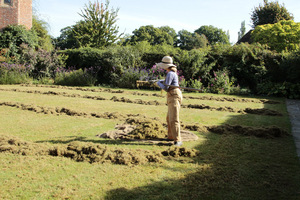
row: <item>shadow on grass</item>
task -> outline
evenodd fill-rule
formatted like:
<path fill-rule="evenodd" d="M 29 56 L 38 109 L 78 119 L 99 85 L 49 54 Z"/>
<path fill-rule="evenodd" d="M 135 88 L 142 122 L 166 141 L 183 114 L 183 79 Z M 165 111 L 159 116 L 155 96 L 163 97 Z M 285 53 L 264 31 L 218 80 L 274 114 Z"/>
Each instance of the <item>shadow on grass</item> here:
<path fill-rule="evenodd" d="M 187 173 L 184 178 L 178 179 L 167 179 L 163 181 L 152 182 L 151 184 L 131 189 L 123 188 L 119 188 L 112 190 L 107 193 L 106 199 L 198 199 L 270 199 L 300 199 L 300 167 L 292 136 L 271 139 L 259 138 L 251 136 L 229 135 L 218 135 L 211 133 L 207 133 L 206 142 L 194 147 L 202 153 L 194 161 L 198 166 L 197 172 L 193 173 Z M 270 119 L 275 126 L 280 117 L 264 116 L 259 118 L 270 124 Z M 240 120 L 238 116 L 234 116 L 225 122 L 227 124 L 235 124 Z M 176 171 L 176 168 L 166 168 L 167 170 Z M 282 106 L 279 105 L 278 110 L 282 110 Z M 247 114 L 242 117 L 246 118 Z"/>

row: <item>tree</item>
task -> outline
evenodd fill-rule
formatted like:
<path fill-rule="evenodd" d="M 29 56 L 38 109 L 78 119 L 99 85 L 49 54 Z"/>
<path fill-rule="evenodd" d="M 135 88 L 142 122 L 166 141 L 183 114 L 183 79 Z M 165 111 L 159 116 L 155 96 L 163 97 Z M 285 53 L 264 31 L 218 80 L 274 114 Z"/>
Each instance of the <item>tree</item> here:
<path fill-rule="evenodd" d="M 202 26 L 198 29 L 195 32 L 199 34 L 200 35 L 205 35 L 210 44 L 213 45 L 219 43 L 225 44 L 229 44 L 229 40 L 225 32 L 221 29 L 217 28 L 211 25 L 209 26 L 204 25 L 206 26 Z"/>
<path fill-rule="evenodd" d="M 280 4 L 276 1 L 277 2 L 270 2 L 269 4 L 268 0 L 264 0 L 264 5 L 259 5 L 259 7 L 255 7 L 253 13 L 252 11 L 251 19 L 253 24 L 252 27 L 254 28 L 259 25 L 269 24 L 273 24 L 278 22 L 282 20 L 292 20 L 294 19 L 292 14 L 288 12 L 284 5 L 278 5 Z"/>
<path fill-rule="evenodd" d="M 291 20 L 287 21 L 284 20 L 274 24 L 268 24 L 256 26 L 256 27 L 252 33 L 252 38 L 254 42 L 258 42 L 262 44 L 266 44 L 273 50 L 280 52 L 284 50 L 295 50 L 299 49 L 300 33 L 300 23 L 297 23 Z"/>
<path fill-rule="evenodd" d="M 178 32 L 178 34 L 179 38 L 177 42 L 177 46 L 181 48 L 181 49 L 188 50 L 202 48 L 207 46 L 208 45 L 208 41 L 205 35 L 200 35 L 197 33 L 192 33 L 186 30 L 182 30 Z"/>
<path fill-rule="evenodd" d="M 32 30 L 36 32 L 38 37 L 38 47 L 49 51 L 53 50 L 52 40 L 49 34 L 48 33 L 47 28 L 48 24 L 44 21 L 40 19 L 35 15 L 33 15 L 32 24 Z"/>
<path fill-rule="evenodd" d="M 117 20 L 117 16 L 119 9 L 113 9 L 109 10 L 109 0 L 106 0 L 105 6 L 102 2 L 101 5 L 97 0 L 95 3 L 89 2 L 81 12 L 80 16 L 85 20 L 79 22 L 78 26 L 78 30 L 74 30 L 75 34 L 75 38 L 79 41 L 80 46 L 85 46 L 96 47 L 98 48 L 107 46 L 113 43 L 120 38 L 122 34 L 118 35 L 118 28 L 115 24 Z"/>
<path fill-rule="evenodd" d="M 99 48 L 108 46 L 112 44 L 119 39 L 122 34 L 119 35 L 118 26 L 116 25 L 118 9 L 109 9 L 109 0 L 106 0 L 105 4 L 101 3 L 101 5 L 97 0 L 95 3 L 89 2 L 81 12 L 80 15 L 83 19 L 72 26 L 64 28 L 61 32 L 61 36 L 56 41 L 58 47 L 63 48 L 67 48 L 90 47 Z M 66 39 L 66 42 L 62 41 Z"/>
<path fill-rule="evenodd" d="M 245 21 L 244 20 L 241 24 L 241 27 L 239 32 L 238 33 L 238 40 L 239 40 L 245 35 L 246 31 L 245 25 Z"/>
<path fill-rule="evenodd" d="M 172 37 L 173 39 L 174 44 L 175 44 L 177 39 L 177 35 L 176 31 L 172 28 L 168 26 L 163 26 L 158 28 L 163 32 L 166 33 Z"/>
<path fill-rule="evenodd" d="M 60 36 L 54 39 L 54 41 L 55 47 L 63 50 L 66 49 L 78 48 L 80 47 L 77 40 L 76 40 L 73 29 L 76 25 L 72 26 L 69 26 L 64 28 L 60 30 L 61 34 Z"/>
<path fill-rule="evenodd" d="M 165 26 L 157 28 L 152 25 L 145 25 L 147 26 L 142 26 L 138 29 L 135 29 L 131 38 L 124 43 L 127 44 L 135 44 L 142 41 L 146 41 L 153 45 L 163 44 L 174 45 L 174 38 L 176 37 L 176 33 L 175 30 L 167 26 Z"/>

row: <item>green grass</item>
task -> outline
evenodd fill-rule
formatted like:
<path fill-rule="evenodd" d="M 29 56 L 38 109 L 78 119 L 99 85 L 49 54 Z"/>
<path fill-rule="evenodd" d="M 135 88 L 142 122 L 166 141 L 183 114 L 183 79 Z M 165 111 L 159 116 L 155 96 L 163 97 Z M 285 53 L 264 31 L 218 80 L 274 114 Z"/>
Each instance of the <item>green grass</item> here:
<path fill-rule="evenodd" d="M 25 156 L 6 153 L 0 153 L 0 199 L 250 199 L 300 199 L 300 164 L 296 154 L 295 147 L 292 136 L 271 139 L 257 138 L 252 136 L 228 135 L 220 135 L 212 133 L 202 133 L 194 132 L 199 136 L 199 140 L 191 142 L 185 142 L 184 147 L 200 150 L 200 155 L 195 158 L 178 158 L 168 159 L 160 164 L 152 164 L 133 166 L 80 162 L 76 162 L 68 158 L 45 156 Z M 63 115 L 45 115 L 10 107 L 0 106 L 0 135 L 15 136 L 26 141 L 56 145 L 64 145 L 72 141 L 90 142 L 119 148 L 134 149 L 163 150 L 169 148 L 164 146 L 150 145 L 134 142 L 116 141 L 94 137 L 96 135 L 113 129 L 115 125 L 124 122 L 120 120 L 67 116 Z M 183 104 L 203 104 L 218 107 L 230 106 L 237 109 L 252 108 L 267 108 L 281 112 L 283 116 L 268 116 L 182 108 L 180 112 L 180 120 L 185 123 L 198 123 L 205 125 L 237 124 L 246 126 L 261 127 L 274 125 L 290 131 L 290 124 L 284 100 L 276 98 L 282 104 L 243 103 L 185 99 Z M 165 122 L 167 106 L 155 106 L 124 103 L 107 100 L 101 101 L 87 99 L 9 91 L 0 91 L 0 102 L 7 101 L 49 107 L 63 107 L 82 112 L 93 113 L 115 112 L 127 114 L 141 114 L 151 118 L 156 117 Z M 127 90 L 123 93 L 93 92 L 53 88 L 29 87 L 22 87 L 18 85 L 1 85 L 0 89 L 11 89 L 65 92 L 71 94 L 101 96 L 109 99 L 114 96 L 131 99 L 154 100 L 165 103 L 167 99 L 153 96 L 138 96 L 131 94 L 136 90 Z M 184 93 L 184 96 L 210 96 L 223 97 L 223 95 Z M 143 93 L 160 94 L 160 91 L 136 91 Z M 261 97 L 250 97 L 255 100 Z"/>

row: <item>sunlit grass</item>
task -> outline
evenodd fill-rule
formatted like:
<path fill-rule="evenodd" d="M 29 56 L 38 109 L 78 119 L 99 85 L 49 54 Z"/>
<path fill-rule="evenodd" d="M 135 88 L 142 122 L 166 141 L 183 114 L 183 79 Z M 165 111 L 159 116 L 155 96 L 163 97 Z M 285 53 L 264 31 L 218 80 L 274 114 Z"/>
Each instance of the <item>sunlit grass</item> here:
<path fill-rule="evenodd" d="M 185 142 L 183 146 L 199 150 L 201 154 L 196 158 L 178 158 L 168 159 L 160 164 L 152 164 L 133 166 L 80 162 L 76 162 L 68 158 L 45 156 L 25 156 L 6 153 L 0 153 L 0 199 L 300 199 L 300 168 L 292 136 L 273 139 L 265 139 L 248 136 L 230 135 L 219 135 L 212 133 L 203 133 L 193 132 L 200 137 L 197 141 Z M 125 123 L 122 120 L 47 114 L 40 114 L 30 111 L 10 107 L 0 106 L 0 135 L 14 136 L 26 141 L 59 145 L 64 145 L 72 141 L 89 142 L 119 148 L 134 149 L 163 150 L 170 147 L 127 141 L 114 141 L 96 137 L 96 135 L 113 129 L 116 124 Z M 13 89 L 63 92 L 71 94 L 102 96 L 108 99 L 103 101 L 89 99 L 8 91 L 0 91 L 0 101 L 16 102 L 54 108 L 63 107 L 82 112 L 93 113 L 116 112 L 126 114 L 140 114 L 150 118 L 156 117 L 165 123 L 167 106 L 144 105 L 116 102 L 109 100 L 112 96 L 125 97 L 131 99 L 141 99 L 147 101 L 156 100 L 165 104 L 166 98 L 151 96 L 137 96 L 130 93 L 136 92 L 160 95 L 160 91 L 127 90 L 123 93 L 96 92 L 35 87 L 23 87 L 16 85 L 4 86 L 0 85 L 0 89 Z M 268 116 L 183 108 L 180 112 L 180 118 L 183 123 L 198 123 L 205 126 L 227 124 L 262 127 L 275 125 L 286 130 L 290 130 L 289 120 L 283 99 L 277 99 L 281 104 L 226 102 L 203 100 L 189 100 L 185 99 L 183 104 L 204 104 L 216 107 L 223 106 L 229 106 L 237 109 L 252 108 L 267 108 L 281 112 L 284 116 Z M 184 93 L 185 96 L 212 96 L 221 97 L 225 95 Z M 251 99 L 260 99 L 258 96 Z"/>

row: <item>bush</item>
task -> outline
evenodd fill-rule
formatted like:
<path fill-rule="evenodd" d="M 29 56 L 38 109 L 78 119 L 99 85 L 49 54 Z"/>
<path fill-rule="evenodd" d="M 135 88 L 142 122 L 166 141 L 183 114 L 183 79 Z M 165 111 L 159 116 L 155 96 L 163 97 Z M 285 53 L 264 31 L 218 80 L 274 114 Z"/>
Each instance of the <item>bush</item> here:
<path fill-rule="evenodd" d="M 30 77 L 29 79 L 30 66 L 28 66 L 17 64 L 0 63 L 0 84 L 16 84 L 27 83 L 31 81 Z"/>
<path fill-rule="evenodd" d="M 295 83 L 285 82 L 281 83 L 265 82 L 267 83 L 259 84 L 258 87 L 258 94 L 262 94 L 272 96 L 276 96 L 289 98 L 294 99 L 299 99 L 300 97 L 300 83 Z"/>
<path fill-rule="evenodd" d="M 115 76 L 113 79 L 112 84 L 118 87 L 123 88 L 129 88 L 133 89 L 136 88 L 136 81 L 142 79 L 140 78 L 147 77 L 148 75 L 148 71 L 145 69 L 134 68 L 130 68 L 130 69 L 125 70 L 122 75 L 119 76 L 115 74 Z"/>
<path fill-rule="evenodd" d="M 213 71 L 213 76 L 210 81 L 209 88 L 210 86 L 210 90 L 212 93 L 225 94 L 230 94 L 231 92 L 232 86 L 233 88 L 234 81 L 230 79 L 228 73 L 230 73 L 226 70 L 221 70 L 217 71 Z"/>
<path fill-rule="evenodd" d="M 283 60 L 280 65 L 280 67 L 276 74 L 278 77 L 275 81 L 280 82 L 278 81 L 283 82 L 285 81 L 293 83 L 298 83 L 300 79 L 300 50 L 297 51 L 288 53 L 289 54 L 286 54 Z"/>
<path fill-rule="evenodd" d="M 243 43 L 229 47 L 221 49 L 222 50 L 217 49 L 217 53 L 212 52 L 212 56 L 210 56 L 209 63 L 215 63 L 213 67 L 214 71 L 221 70 L 226 68 L 230 71 L 230 76 L 236 78 L 237 82 L 244 88 L 249 88 L 256 93 L 257 84 L 262 83 L 271 78 L 271 75 L 273 75 L 278 67 L 282 58 L 278 53 L 270 51 L 267 46 L 265 46 L 258 44 L 251 44 Z"/>
<path fill-rule="evenodd" d="M 190 79 L 192 80 L 188 81 L 188 85 L 192 88 L 197 89 L 203 89 L 203 85 L 202 84 L 201 79 Z"/>
<path fill-rule="evenodd" d="M 17 60 L 19 59 L 20 55 L 20 48 L 21 44 L 26 44 L 30 47 L 34 48 L 37 47 L 38 43 L 38 38 L 35 32 L 30 30 L 26 30 L 25 26 L 19 25 L 10 25 L 6 27 L 0 32 L 0 48 L 7 48 L 8 50 L 6 57 L 12 57 Z"/>
<path fill-rule="evenodd" d="M 47 51 L 43 49 L 40 49 L 36 50 L 24 44 L 22 44 L 20 49 L 22 57 L 19 60 L 20 63 L 32 66 L 32 70 L 30 74 L 33 78 L 38 79 L 49 77 L 54 77 L 55 75 L 55 70 L 64 66 L 65 58 L 62 56 L 57 55 L 55 51 Z"/>
<path fill-rule="evenodd" d="M 209 73 L 210 69 L 207 65 L 205 65 L 206 56 L 208 52 L 208 49 L 194 49 L 190 51 L 182 50 L 180 54 L 176 55 L 174 55 L 174 63 L 177 64 L 178 69 L 182 70 L 182 73 L 187 80 L 191 79 L 197 75 L 197 74 L 202 77 L 203 76 L 208 73 Z"/>
<path fill-rule="evenodd" d="M 93 74 L 93 69 L 89 68 L 91 69 L 87 69 L 81 70 L 83 69 L 75 70 L 71 70 L 57 69 L 56 76 L 54 80 L 54 84 L 58 85 L 73 86 L 93 86 L 96 82 L 96 77 L 94 72 Z"/>

